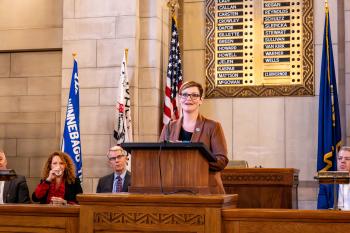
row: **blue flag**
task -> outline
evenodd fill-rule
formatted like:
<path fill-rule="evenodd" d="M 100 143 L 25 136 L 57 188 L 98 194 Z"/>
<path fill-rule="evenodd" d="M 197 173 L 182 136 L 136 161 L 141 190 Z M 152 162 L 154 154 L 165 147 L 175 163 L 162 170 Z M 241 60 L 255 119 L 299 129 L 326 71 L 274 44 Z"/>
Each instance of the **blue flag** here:
<path fill-rule="evenodd" d="M 80 122 L 79 94 L 78 69 L 78 65 L 76 60 L 74 57 L 74 63 L 71 81 L 68 101 L 67 108 L 63 137 L 62 142 L 62 146 L 61 150 L 69 155 L 73 161 L 75 165 L 76 171 L 76 175 L 82 182 L 82 160 L 81 153 L 80 130 Z"/>
<path fill-rule="evenodd" d="M 337 171 L 337 163 L 336 154 L 341 145 L 341 131 L 339 109 L 337 93 L 337 87 L 335 74 L 333 54 L 328 7 L 326 7 L 326 11 L 324 31 L 322 58 L 320 82 L 319 105 L 318 134 L 318 142 L 317 165 L 317 171 Z"/>

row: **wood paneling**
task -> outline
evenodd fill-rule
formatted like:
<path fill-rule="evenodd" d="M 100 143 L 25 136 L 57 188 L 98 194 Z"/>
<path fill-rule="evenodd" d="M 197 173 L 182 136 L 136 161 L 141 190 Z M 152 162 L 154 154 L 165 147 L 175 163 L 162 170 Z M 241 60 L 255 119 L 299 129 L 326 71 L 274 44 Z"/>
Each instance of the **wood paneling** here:
<path fill-rule="evenodd" d="M 239 194 L 238 204 L 238 208 L 297 208 L 298 200 L 297 194 L 298 180 L 298 175 L 299 171 L 297 169 L 287 168 L 246 168 L 242 169 L 234 168 L 226 168 L 221 174 L 225 190 L 227 194 Z"/>
<path fill-rule="evenodd" d="M 292 233 L 296 232 L 309 233 L 317 233 L 350 232 L 350 211 L 316 210 L 261 209 L 236 209 L 237 195 L 148 195 L 120 193 L 122 194 L 86 194 L 78 195 L 81 206 L 26 205 L 0 205 L 0 233 L 79 233 L 123 233 L 127 232 L 152 233 L 232 233 Z"/>
<path fill-rule="evenodd" d="M 350 211 L 316 210 L 284 210 L 262 209 L 231 209 L 222 211 L 224 233 L 278 233 L 282 232 L 287 233 L 297 232 L 308 233 L 320 233 L 343 232 L 350 232 Z"/>
<path fill-rule="evenodd" d="M 9 205 L 0 205 L 0 233 L 5 232 L 15 232 L 38 233 L 75 233 L 79 232 L 79 206 L 68 206 L 62 207 L 50 205 Z"/>

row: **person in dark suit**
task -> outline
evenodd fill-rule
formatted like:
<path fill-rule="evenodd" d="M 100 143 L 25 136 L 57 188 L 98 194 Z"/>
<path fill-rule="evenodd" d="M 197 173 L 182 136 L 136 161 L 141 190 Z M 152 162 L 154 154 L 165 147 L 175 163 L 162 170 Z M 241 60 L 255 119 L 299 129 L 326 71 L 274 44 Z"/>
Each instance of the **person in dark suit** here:
<path fill-rule="evenodd" d="M 131 173 L 126 169 L 127 165 L 128 159 L 126 151 L 124 151 L 122 147 L 118 146 L 113 146 L 109 151 L 107 156 L 109 163 L 110 167 L 112 168 L 114 172 L 110 174 L 100 178 L 98 184 L 96 192 L 99 193 L 111 193 L 124 192 L 128 192 L 128 188 L 131 183 Z"/>
<path fill-rule="evenodd" d="M 39 202 L 42 204 L 77 204 L 76 195 L 83 192 L 81 187 L 79 178 L 76 178 L 74 165 L 69 155 L 60 151 L 58 151 L 51 154 L 45 164 L 43 170 L 42 179 L 36 188 L 32 195 L 32 200 L 35 202 Z"/>
<path fill-rule="evenodd" d="M 203 101 L 203 87 L 198 82 L 190 81 L 182 84 L 179 91 L 180 102 L 183 115 L 179 120 L 171 121 L 168 125 L 164 125 L 159 141 L 177 141 L 200 142 L 204 143 L 216 158 L 218 161 L 209 163 L 209 189 L 212 194 L 224 194 L 225 192 L 222 182 L 220 171 L 224 169 L 228 162 L 227 153 L 227 146 L 223 130 L 220 123 L 206 118 L 199 113 L 199 108 Z"/>
<path fill-rule="evenodd" d="M 17 175 L 17 177 L 11 180 L 7 181 L 0 181 L 0 189 L 2 192 L 2 203 L 31 203 L 29 195 L 29 192 L 25 177 L 20 175 Z M 8 169 L 7 168 L 7 160 L 4 152 L 0 150 L 0 170 Z M 1 199 L 0 197 L 0 201 L 1 203 Z"/>
<path fill-rule="evenodd" d="M 317 207 L 319 209 L 328 209 L 333 208 L 334 201 L 334 197 L 333 184 L 320 184 L 319 189 Z M 336 184 L 336 192 L 338 195 L 338 207 L 344 210 L 350 210 L 350 184 Z M 350 147 L 342 146 L 338 154 L 337 161 L 337 171 L 348 171 L 350 174 Z"/>

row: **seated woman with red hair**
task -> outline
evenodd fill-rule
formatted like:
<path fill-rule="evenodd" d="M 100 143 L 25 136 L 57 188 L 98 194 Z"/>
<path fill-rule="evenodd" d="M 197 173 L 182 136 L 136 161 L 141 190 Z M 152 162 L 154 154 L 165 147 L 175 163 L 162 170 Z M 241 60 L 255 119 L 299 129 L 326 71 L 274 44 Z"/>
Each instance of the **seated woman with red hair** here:
<path fill-rule="evenodd" d="M 39 202 L 42 204 L 47 204 L 51 203 L 56 204 L 77 204 L 76 195 L 83 192 L 80 184 L 80 180 L 75 176 L 75 172 L 74 165 L 69 155 L 63 152 L 58 151 L 51 154 L 45 164 L 42 175 L 42 179 L 40 183 L 36 188 L 32 196 L 32 200 L 35 202 Z"/>

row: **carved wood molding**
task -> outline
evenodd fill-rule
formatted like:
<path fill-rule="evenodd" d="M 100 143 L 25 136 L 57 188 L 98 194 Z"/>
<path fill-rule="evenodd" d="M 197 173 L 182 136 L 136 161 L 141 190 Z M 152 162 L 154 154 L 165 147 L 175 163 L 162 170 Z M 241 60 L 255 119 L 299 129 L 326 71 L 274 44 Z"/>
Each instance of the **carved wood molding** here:
<path fill-rule="evenodd" d="M 276 184 L 291 185 L 293 180 L 293 176 L 287 176 L 280 174 L 223 174 L 221 175 L 224 186 L 225 185 L 232 184 L 254 184 L 252 183 L 261 184 Z"/>
<path fill-rule="evenodd" d="M 132 212 L 94 212 L 94 223 L 105 224 L 143 224 L 152 225 L 156 224 L 177 225 L 181 224 L 182 225 L 205 225 L 205 214 L 192 214 L 172 213 L 166 214 L 168 213 L 154 213 Z"/>

